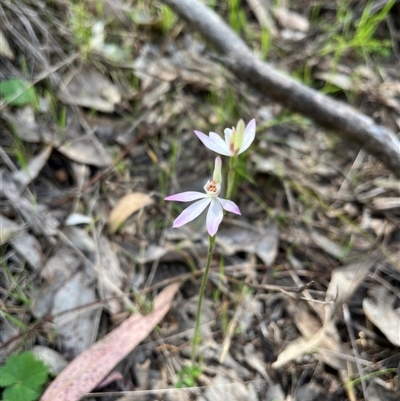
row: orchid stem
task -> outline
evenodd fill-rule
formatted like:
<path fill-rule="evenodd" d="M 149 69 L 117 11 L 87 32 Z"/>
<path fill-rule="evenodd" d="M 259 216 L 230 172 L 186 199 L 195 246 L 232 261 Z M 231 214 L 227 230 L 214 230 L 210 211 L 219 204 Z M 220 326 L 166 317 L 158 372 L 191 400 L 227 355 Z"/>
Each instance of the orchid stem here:
<path fill-rule="evenodd" d="M 201 314 L 202 302 L 204 297 L 205 289 L 207 283 L 211 262 L 213 253 L 216 237 L 216 235 L 212 236 L 209 236 L 209 245 L 206 265 L 201 284 L 198 301 L 197 308 L 195 327 L 192 348 L 192 353 L 191 357 L 192 361 L 192 365 L 194 368 L 196 363 L 197 349 L 199 344 L 201 340 L 200 328 Z"/>
<path fill-rule="evenodd" d="M 226 199 L 230 199 L 232 195 L 233 188 L 235 180 L 236 170 L 237 160 L 237 156 L 235 156 L 230 159 L 228 177 L 227 191 L 226 195 Z"/>

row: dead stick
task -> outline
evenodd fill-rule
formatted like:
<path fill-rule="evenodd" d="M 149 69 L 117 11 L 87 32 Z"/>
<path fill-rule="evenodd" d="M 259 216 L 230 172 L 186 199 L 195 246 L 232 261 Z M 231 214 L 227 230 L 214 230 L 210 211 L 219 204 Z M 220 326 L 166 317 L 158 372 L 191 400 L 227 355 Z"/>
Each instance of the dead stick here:
<path fill-rule="evenodd" d="M 197 0 L 163 0 L 202 34 L 220 53 L 224 60 L 225 65 L 241 80 L 254 86 L 267 96 L 282 103 L 283 105 L 312 119 L 322 126 L 335 131 L 341 136 L 348 140 L 356 143 L 375 156 L 393 172 L 400 179 L 400 142 L 393 132 L 382 126 L 375 123 L 373 119 L 359 112 L 349 105 L 336 101 L 329 97 L 298 82 L 288 75 L 278 71 L 267 63 L 259 60 L 246 45 L 215 12 Z"/>

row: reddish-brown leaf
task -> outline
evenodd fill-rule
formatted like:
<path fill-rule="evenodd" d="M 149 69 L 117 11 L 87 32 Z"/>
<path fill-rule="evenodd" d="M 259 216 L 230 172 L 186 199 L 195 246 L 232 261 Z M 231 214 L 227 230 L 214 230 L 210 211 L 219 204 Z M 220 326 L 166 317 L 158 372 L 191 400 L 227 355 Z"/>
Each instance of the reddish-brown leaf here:
<path fill-rule="evenodd" d="M 117 328 L 95 344 L 89 349 L 81 354 L 71 362 L 51 384 L 42 396 L 40 401 L 77 401 L 96 387 L 111 370 L 145 338 L 150 334 L 153 329 L 162 319 L 168 311 L 180 284 L 175 283 L 165 288 L 155 299 L 153 312 L 147 316 L 137 315 L 132 316 Z"/>

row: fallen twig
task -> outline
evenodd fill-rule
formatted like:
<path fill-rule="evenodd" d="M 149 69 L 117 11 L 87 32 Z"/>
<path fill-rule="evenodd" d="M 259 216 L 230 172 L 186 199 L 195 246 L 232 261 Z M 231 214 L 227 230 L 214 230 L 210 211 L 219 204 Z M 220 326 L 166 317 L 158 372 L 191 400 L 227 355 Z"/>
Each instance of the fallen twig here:
<path fill-rule="evenodd" d="M 197 0 L 163 0 L 202 34 L 220 53 L 224 60 L 225 65 L 241 80 L 254 86 L 267 96 L 280 102 L 292 110 L 299 112 L 317 122 L 322 126 L 334 130 L 342 137 L 358 144 L 385 164 L 396 176 L 400 178 L 400 142 L 393 132 L 382 126 L 375 123 L 373 119 L 359 112 L 349 105 L 336 101 L 329 97 L 298 82 L 288 75 L 278 71 L 269 64 L 258 59 L 235 32 L 212 10 Z"/>

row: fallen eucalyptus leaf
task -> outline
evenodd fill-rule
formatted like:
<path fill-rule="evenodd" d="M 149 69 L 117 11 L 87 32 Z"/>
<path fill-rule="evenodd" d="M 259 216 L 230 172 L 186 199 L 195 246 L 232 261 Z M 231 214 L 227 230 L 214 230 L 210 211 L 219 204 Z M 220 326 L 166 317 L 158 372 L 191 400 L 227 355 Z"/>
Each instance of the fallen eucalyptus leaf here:
<path fill-rule="evenodd" d="M 96 387 L 119 362 L 124 358 L 145 338 L 150 334 L 153 329 L 163 318 L 170 308 L 174 297 L 179 288 L 179 284 L 175 283 L 167 287 L 155 298 L 153 312 L 148 315 L 144 316 L 136 314 L 132 316 L 118 327 L 81 354 L 74 360 L 67 367 L 50 385 L 39 401 L 77 401 Z"/>
<path fill-rule="evenodd" d="M 110 235 L 116 232 L 121 224 L 122 224 L 134 213 L 145 207 L 150 205 L 154 202 L 152 198 L 148 195 L 143 193 L 135 192 L 126 195 L 118 201 L 117 205 L 113 209 L 110 214 L 108 219 L 109 229 Z"/>

